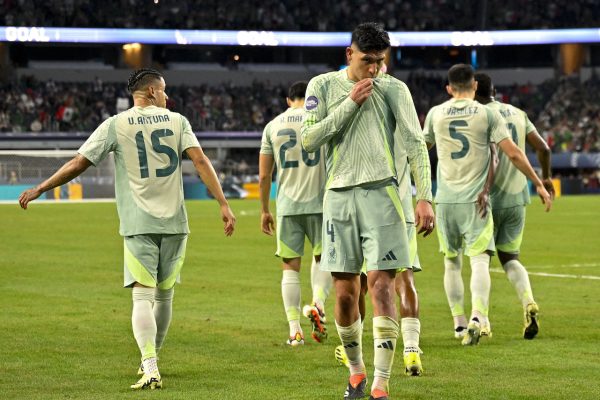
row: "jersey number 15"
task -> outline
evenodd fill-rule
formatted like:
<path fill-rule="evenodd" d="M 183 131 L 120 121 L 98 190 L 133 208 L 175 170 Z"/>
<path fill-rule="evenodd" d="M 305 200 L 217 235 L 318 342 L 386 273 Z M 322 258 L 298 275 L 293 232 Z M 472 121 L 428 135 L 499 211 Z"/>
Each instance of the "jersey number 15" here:
<path fill-rule="evenodd" d="M 156 177 L 166 177 L 172 174 L 176 170 L 179 163 L 179 159 L 178 155 L 173 148 L 160 143 L 160 138 L 175 135 L 170 129 L 159 129 L 153 131 L 151 134 L 152 149 L 157 153 L 166 154 L 169 158 L 169 164 L 166 168 L 156 169 Z M 135 136 L 140 167 L 140 172 L 141 178 L 149 178 L 149 173 L 147 153 L 143 133 L 144 132 L 138 131 Z"/>

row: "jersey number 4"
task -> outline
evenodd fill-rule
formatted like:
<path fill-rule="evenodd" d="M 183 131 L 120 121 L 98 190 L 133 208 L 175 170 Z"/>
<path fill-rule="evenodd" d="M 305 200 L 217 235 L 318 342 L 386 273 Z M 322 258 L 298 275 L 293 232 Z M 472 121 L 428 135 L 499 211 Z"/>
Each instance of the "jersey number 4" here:
<path fill-rule="evenodd" d="M 279 152 L 280 159 L 282 168 L 297 168 L 299 164 L 297 160 L 286 160 L 286 150 L 296 147 L 297 141 L 296 132 L 292 129 L 283 129 L 277 132 L 277 136 L 289 136 L 289 140 L 281 145 Z M 319 164 L 320 158 L 320 149 L 313 153 L 314 157 L 312 159 L 310 154 L 303 149 L 302 150 L 302 159 L 305 165 L 309 167 L 315 166 Z"/>
<path fill-rule="evenodd" d="M 170 129 L 159 129 L 153 131 L 151 134 L 152 149 L 157 153 L 166 154 L 169 158 L 169 164 L 166 168 L 156 169 L 156 177 L 165 177 L 171 175 L 176 170 L 179 163 L 179 159 L 178 155 L 173 148 L 160 143 L 160 138 L 175 135 Z M 149 178 L 149 173 L 147 153 L 143 133 L 144 132 L 138 131 L 135 136 L 140 167 L 140 172 L 141 178 Z"/>

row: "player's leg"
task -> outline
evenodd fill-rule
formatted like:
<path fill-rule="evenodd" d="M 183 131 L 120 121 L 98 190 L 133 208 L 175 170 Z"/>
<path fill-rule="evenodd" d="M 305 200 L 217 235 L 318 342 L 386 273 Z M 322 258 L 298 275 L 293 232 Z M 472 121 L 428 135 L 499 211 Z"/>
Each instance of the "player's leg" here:
<path fill-rule="evenodd" d="M 509 280 L 515 289 L 523 307 L 525 317 L 524 320 L 524 339 L 532 339 L 537 335 L 539 328 L 538 314 L 539 310 L 538 306 L 534 299 L 532 290 L 527 271 L 520 261 L 519 256 L 522 237 L 525 221 L 525 206 L 519 206 L 511 208 L 494 210 L 494 222 L 498 221 L 499 228 L 496 237 L 496 246 L 498 253 L 498 257 Z"/>
<path fill-rule="evenodd" d="M 359 276 L 362 263 L 362 254 L 360 250 L 360 234 L 356 217 L 356 208 L 355 189 L 340 191 L 327 190 L 324 198 L 323 217 L 323 256 L 321 260 L 321 269 L 332 273 L 336 294 L 335 315 L 337 331 L 348 359 L 350 376 L 344 399 L 358 399 L 364 397 L 367 380 L 366 371 L 362 356 L 362 326 L 359 312 L 358 303 L 360 288 L 360 280 Z"/>
<path fill-rule="evenodd" d="M 396 293 L 400 299 L 400 313 L 401 321 L 400 328 L 403 340 L 404 348 L 403 356 L 405 367 L 405 373 L 410 376 L 420 376 L 423 370 L 420 358 L 420 349 L 419 345 L 420 333 L 419 307 L 418 296 L 414 282 L 413 269 L 403 269 L 396 274 L 395 283 Z"/>
<path fill-rule="evenodd" d="M 388 398 L 390 380 L 393 362 L 399 330 L 397 315 L 395 284 L 396 271 L 401 268 L 407 268 L 412 265 L 409 254 L 409 242 L 407 236 L 407 229 L 401 204 L 397 191 L 392 185 L 380 188 L 367 190 L 361 189 L 358 215 L 362 240 L 361 244 L 367 268 L 368 284 L 373 310 L 374 364 L 375 369 L 373 383 L 371 389 L 371 398 L 376 399 Z"/>
<path fill-rule="evenodd" d="M 313 259 L 311 267 L 311 277 L 312 301 L 310 305 L 306 305 L 303 309 L 303 314 L 310 319 L 312 326 L 312 336 L 315 341 L 320 342 L 324 341 L 328 336 L 326 327 L 325 306 L 325 302 L 331 289 L 332 283 L 331 272 L 320 270 L 320 266 L 322 247 L 322 214 L 311 214 L 304 217 L 304 225 L 306 234 L 313 248 Z"/>
<path fill-rule="evenodd" d="M 124 287 L 132 287 L 132 328 L 134 336 L 140 350 L 144 372 L 140 380 L 131 386 L 132 389 L 153 389 L 162 387 L 162 381 L 158 369 L 156 347 L 156 335 L 157 329 L 153 311 L 153 306 L 158 269 L 159 249 L 159 239 L 154 235 L 137 235 L 124 238 Z"/>
<path fill-rule="evenodd" d="M 472 300 L 472 310 L 470 320 L 467 328 L 467 334 L 463 339 L 463 345 L 473 345 L 478 343 L 481 335 L 482 326 L 488 321 L 489 301 L 491 282 L 490 274 L 489 270 L 490 258 L 493 253 L 495 248 L 493 236 L 493 221 L 490 209 L 486 218 L 481 218 L 477 212 L 475 203 L 461 205 L 463 221 L 462 230 L 465 236 L 465 254 L 470 257 L 471 271 L 471 280 L 470 285 Z"/>
<path fill-rule="evenodd" d="M 162 239 L 160 245 L 160 253 L 158 271 L 158 284 L 155 294 L 155 300 L 153 309 L 157 327 L 156 344 L 156 350 L 158 355 L 166 338 L 172 317 L 172 307 L 174 295 L 174 289 L 175 283 L 180 281 L 180 274 L 184 263 L 186 250 L 187 238 L 187 234 L 173 234 L 169 235 L 162 235 Z"/>
<path fill-rule="evenodd" d="M 444 286 L 454 325 L 454 336 L 461 339 L 465 336 L 467 328 L 467 320 L 464 307 L 464 286 L 461 273 L 462 267 L 462 237 L 456 217 L 458 213 L 458 205 L 454 204 L 436 204 L 436 225 L 438 229 L 438 238 L 441 252 L 444 253 Z"/>
<path fill-rule="evenodd" d="M 282 272 L 281 289 L 284 308 L 289 326 L 289 335 L 287 343 L 294 347 L 304 344 L 304 338 L 300 323 L 301 309 L 301 296 L 300 275 L 301 257 L 304 251 L 304 244 L 305 232 L 299 220 L 300 216 L 284 216 L 278 217 L 277 244 L 277 250 L 276 255 L 282 258 Z"/>
<path fill-rule="evenodd" d="M 368 289 L 367 277 L 366 272 L 366 265 L 363 265 L 360 276 L 360 289 L 358 305 L 361 322 L 361 330 L 365 329 L 364 328 L 364 322 L 366 314 L 366 296 Z M 345 366 L 349 368 L 349 363 L 343 345 L 341 345 L 336 347 L 334 354 L 336 359 L 340 364 Z"/>

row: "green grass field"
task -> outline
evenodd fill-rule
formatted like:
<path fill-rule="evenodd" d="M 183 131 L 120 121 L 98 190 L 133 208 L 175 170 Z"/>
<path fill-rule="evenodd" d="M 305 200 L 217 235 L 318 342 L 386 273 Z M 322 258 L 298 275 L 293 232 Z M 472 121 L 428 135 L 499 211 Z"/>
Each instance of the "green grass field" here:
<path fill-rule="evenodd" d="M 0 243 L 2 304 L 0 311 L 0 399 L 126 399 L 149 398 L 174 399 L 342 399 L 347 377 L 346 369 L 337 365 L 332 355 L 339 340 L 331 322 L 329 342 L 320 346 L 309 339 L 303 348 L 286 348 L 287 325 L 280 296 L 281 273 L 278 260 L 273 256 L 275 241 L 259 232 L 258 202 L 242 201 L 231 203 L 239 222 L 234 238 L 224 238 L 216 203 L 195 201 L 187 203 L 192 231 L 181 283 L 176 290 L 173 321 L 160 361 L 165 390 L 150 392 L 131 392 L 127 387 L 136 380 L 139 355 L 130 327 L 131 292 L 122 288 L 122 240 L 119 236 L 115 204 L 32 204 L 26 213 L 14 205 L 0 205 L 2 230 Z M 522 314 L 520 303 L 503 273 L 492 272 L 491 318 L 494 336 L 476 347 L 464 348 L 452 336 L 452 322 L 443 289 L 443 265 L 435 237 L 419 240 L 419 251 L 424 271 L 416 276 L 421 303 L 423 361 L 426 374 L 416 379 L 401 375 L 402 358 L 397 354 L 391 389 L 392 399 L 600 399 L 600 262 L 597 256 L 600 244 L 600 197 L 567 197 L 559 199 L 550 214 L 544 214 L 537 199 L 529 208 L 522 258 L 531 273 L 562 274 L 588 277 L 577 278 L 531 275 L 531 280 L 542 314 L 540 335 L 533 342 L 521 339 Z M 372 325 L 368 317 L 365 328 L 365 360 L 372 375 Z M 308 259 L 302 272 L 304 303 L 310 300 Z M 333 322 L 333 295 L 326 309 Z M 466 261 L 463 276 L 468 279 L 469 269 Z M 500 268 L 496 258 L 492 267 Z M 304 321 L 305 334 L 310 326 Z"/>

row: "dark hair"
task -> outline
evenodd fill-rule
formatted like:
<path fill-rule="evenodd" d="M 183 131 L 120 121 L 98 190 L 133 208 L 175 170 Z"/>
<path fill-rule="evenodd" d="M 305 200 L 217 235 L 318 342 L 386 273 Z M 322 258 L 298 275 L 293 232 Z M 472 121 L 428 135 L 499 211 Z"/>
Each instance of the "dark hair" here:
<path fill-rule="evenodd" d="M 477 91 L 476 92 L 476 96 L 484 98 L 489 98 L 493 96 L 493 88 L 492 81 L 490 76 L 486 74 L 481 72 L 474 73 L 474 78 L 478 83 Z"/>
<path fill-rule="evenodd" d="M 143 68 L 135 71 L 131 74 L 128 80 L 127 89 L 132 95 L 135 91 L 145 89 L 153 81 L 162 78 L 162 74 L 158 71 L 154 69 L 148 68 Z"/>
<path fill-rule="evenodd" d="M 291 100 L 296 100 L 305 98 L 305 95 L 308 83 L 305 81 L 297 81 L 292 84 L 289 88 L 287 97 Z"/>
<path fill-rule="evenodd" d="M 382 24 L 370 22 L 360 24 L 352 31 L 351 43 L 356 45 L 360 51 L 365 53 L 372 52 L 380 52 L 390 48 L 390 41 L 388 33 L 383 28 Z"/>
<path fill-rule="evenodd" d="M 470 88 L 470 84 L 473 79 L 474 75 L 474 71 L 471 65 L 463 64 L 456 64 L 449 69 L 448 74 L 448 78 L 449 84 L 459 90 L 465 90 Z"/>

